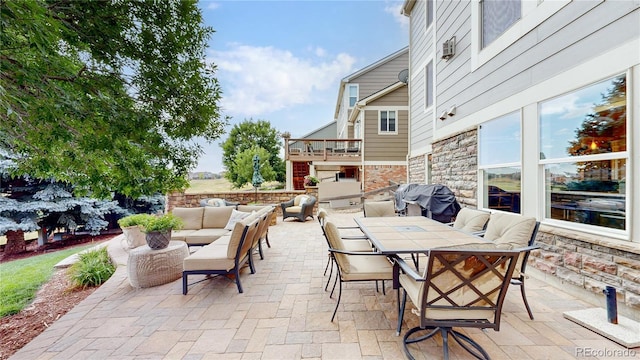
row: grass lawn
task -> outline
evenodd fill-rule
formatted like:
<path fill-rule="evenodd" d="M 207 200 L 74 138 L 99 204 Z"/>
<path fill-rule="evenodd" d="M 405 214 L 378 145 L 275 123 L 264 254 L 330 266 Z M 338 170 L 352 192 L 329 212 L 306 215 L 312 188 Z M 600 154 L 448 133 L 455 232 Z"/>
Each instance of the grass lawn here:
<path fill-rule="evenodd" d="M 67 257 L 86 249 L 95 246 L 95 244 L 90 244 L 81 246 L 8 262 L 0 263 L 0 317 L 17 313 L 34 299 L 37 291 L 50 277 L 54 269 L 54 265 Z"/>

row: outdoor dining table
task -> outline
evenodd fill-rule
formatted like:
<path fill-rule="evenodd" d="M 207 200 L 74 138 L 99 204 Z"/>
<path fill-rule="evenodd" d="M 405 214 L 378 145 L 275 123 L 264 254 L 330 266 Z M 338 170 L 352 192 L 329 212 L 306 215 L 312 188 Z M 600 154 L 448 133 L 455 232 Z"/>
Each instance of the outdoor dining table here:
<path fill-rule="evenodd" d="M 411 254 L 414 263 L 418 268 L 418 257 L 420 253 L 428 253 L 431 249 L 489 242 L 487 240 L 478 236 L 463 232 L 452 227 L 429 218 L 421 216 L 406 216 L 404 217 L 367 217 L 354 219 L 361 230 L 370 240 L 373 246 L 378 252 L 386 255 L 391 258 L 401 258 L 402 254 Z M 393 288 L 397 289 L 399 285 L 397 277 L 398 272 L 394 270 Z"/>
<path fill-rule="evenodd" d="M 404 217 L 367 217 L 354 219 L 361 230 L 370 240 L 372 244 L 379 253 L 389 255 L 425 253 L 434 248 L 440 248 L 487 242 L 484 238 L 460 231 L 452 227 L 424 216 L 408 216 Z"/>

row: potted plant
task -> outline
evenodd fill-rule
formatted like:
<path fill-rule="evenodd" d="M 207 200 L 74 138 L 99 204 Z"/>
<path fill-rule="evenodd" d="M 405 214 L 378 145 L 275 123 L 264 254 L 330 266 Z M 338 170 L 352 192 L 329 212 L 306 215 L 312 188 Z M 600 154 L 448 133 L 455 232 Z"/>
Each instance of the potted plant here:
<path fill-rule="evenodd" d="M 157 250 L 166 248 L 169 244 L 171 237 L 171 231 L 174 229 L 180 229 L 183 225 L 182 219 L 169 213 L 161 216 L 152 216 L 146 223 L 143 230 L 146 234 L 146 242 L 151 249 Z"/>
<path fill-rule="evenodd" d="M 153 217 L 152 215 L 148 214 L 134 214 L 122 218 L 117 221 L 122 230 L 126 240 L 129 248 L 135 248 L 142 245 L 146 244 L 145 235 L 142 230 L 146 224 L 149 219 Z"/>
<path fill-rule="evenodd" d="M 304 186 L 307 187 L 317 186 L 317 185 L 319 182 L 318 178 L 317 178 L 314 176 L 310 175 L 306 175 L 304 178 Z"/>

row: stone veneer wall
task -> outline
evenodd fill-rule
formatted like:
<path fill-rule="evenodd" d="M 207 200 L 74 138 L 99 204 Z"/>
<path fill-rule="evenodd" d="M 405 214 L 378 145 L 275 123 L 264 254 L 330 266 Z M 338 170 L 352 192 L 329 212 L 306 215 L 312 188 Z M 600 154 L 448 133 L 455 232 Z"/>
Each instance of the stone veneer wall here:
<path fill-rule="evenodd" d="M 562 287 L 574 286 L 598 296 L 603 299 L 602 290 L 608 285 L 616 288 L 618 297 L 635 315 L 640 307 L 640 249 L 634 244 L 617 240 L 607 240 L 602 237 L 549 226 L 541 225 L 535 242 L 542 248 L 531 253 L 528 266 L 535 268 L 530 273 L 537 273 L 549 282 Z M 477 207 L 477 130 L 471 130 L 433 143 L 432 164 L 432 182 L 446 185 L 454 192 L 461 205 Z"/>
<path fill-rule="evenodd" d="M 477 131 L 474 129 L 434 143 L 432 145 L 432 159 L 431 178 L 433 184 L 444 184 L 455 193 L 457 199 L 461 206 L 477 207 Z"/>
<path fill-rule="evenodd" d="M 259 204 L 272 204 L 276 205 L 276 213 L 278 217 L 282 217 L 282 210 L 279 205 L 284 202 L 288 201 L 298 195 L 305 194 L 310 194 L 318 198 L 318 191 L 317 187 L 310 187 L 305 190 L 289 191 L 258 191 L 257 193 L 244 191 L 240 192 L 201 193 L 193 194 L 186 194 L 181 192 L 168 194 L 166 204 L 166 211 L 170 211 L 176 207 L 199 207 L 201 200 L 209 198 L 221 198 L 231 202 L 237 202 L 241 204 L 246 204 L 255 202 Z M 317 209 L 318 201 L 314 208 L 314 214 Z"/>
<path fill-rule="evenodd" d="M 367 192 L 390 186 L 390 182 L 401 183 L 405 183 L 407 178 L 407 165 L 364 165 L 364 191 Z"/>
<path fill-rule="evenodd" d="M 421 155 L 409 159 L 408 176 L 408 183 L 415 183 L 422 184 L 426 183 L 426 179 L 425 156 L 427 155 Z"/>

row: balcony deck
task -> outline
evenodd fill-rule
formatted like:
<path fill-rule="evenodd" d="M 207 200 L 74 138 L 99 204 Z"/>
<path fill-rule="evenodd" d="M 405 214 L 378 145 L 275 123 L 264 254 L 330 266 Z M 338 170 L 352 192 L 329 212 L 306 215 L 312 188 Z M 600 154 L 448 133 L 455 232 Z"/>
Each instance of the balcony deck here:
<path fill-rule="evenodd" d="M 362 159 L 362 139 L 285 139 L 285 160 L 296 161 L 321 161 L 344 162 L 360 162 Z"/>

